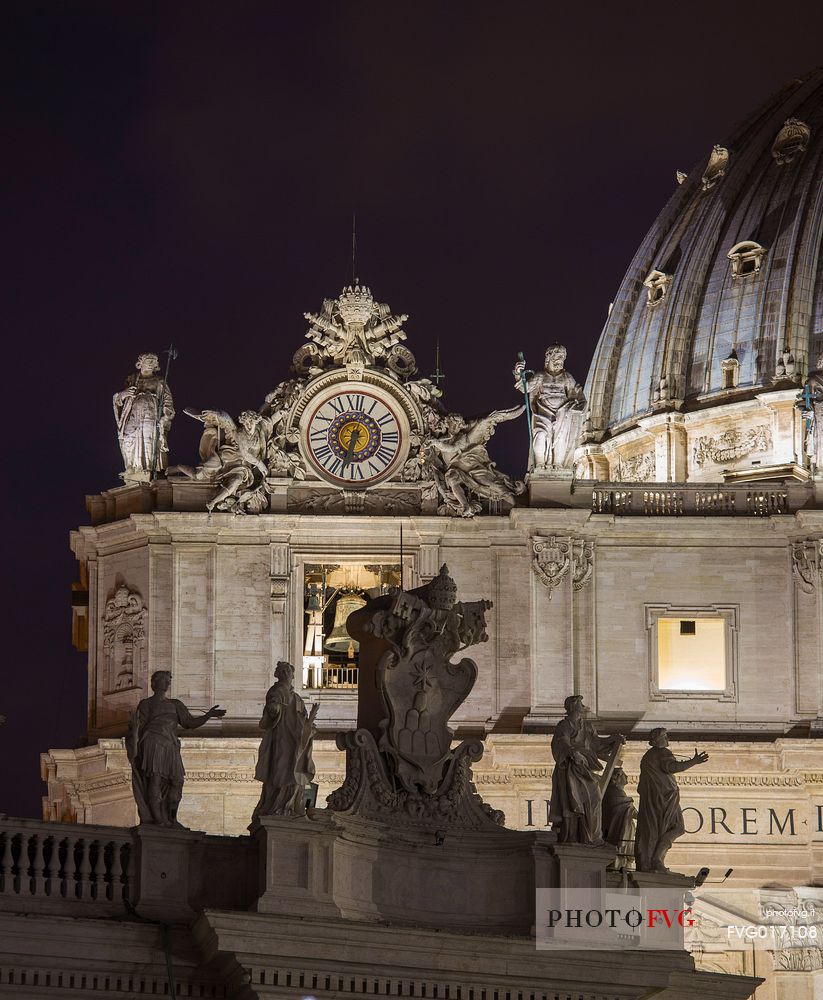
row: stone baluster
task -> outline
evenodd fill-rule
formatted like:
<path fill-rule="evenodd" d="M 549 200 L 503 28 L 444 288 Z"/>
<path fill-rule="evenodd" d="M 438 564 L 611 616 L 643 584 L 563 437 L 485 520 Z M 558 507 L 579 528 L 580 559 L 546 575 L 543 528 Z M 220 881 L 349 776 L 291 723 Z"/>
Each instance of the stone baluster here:
<path fill-rule="evenodd" d="M 10 830 L 6 829 L 3 835 L 2 853 L 0 856 L 0 878 L 1 883 L 0 891 L 7 893 L 13 892 L 14 886 L 14 879 L 12 869 L 13 860 L 12 851 L 12 844 L 13 836 Z"/>
<path fill-rule="evenodd" d="M 47 894 L 47 877 L 45 858 L 46 843 L 48 835 L 42 832 L 31 836 L 35 848 L 32 863 L 32 875 L 30 881 L 31 893 L 40 896 Z"/>
<path fill-rule="evenodd" d="M 79 863 L 77 867 L 77 881 L 76 894 L 78 899 L 90 899 L 92 896 L 91 889 L 92 891 L 91 874 L 92 870 L 91 859 L 91 842 L 84 838 L 78 838 L 76 848 L 79 852 Z"/>

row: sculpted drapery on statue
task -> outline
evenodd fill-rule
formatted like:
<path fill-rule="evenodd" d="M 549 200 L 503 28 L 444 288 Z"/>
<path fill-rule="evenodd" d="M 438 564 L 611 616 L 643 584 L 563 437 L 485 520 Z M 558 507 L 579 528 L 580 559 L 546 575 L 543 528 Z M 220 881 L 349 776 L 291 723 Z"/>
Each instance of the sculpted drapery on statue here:
<path fill-rule="evenodd" d="M 535 469 L 572 468 L 574 451 L 581 433 L 585 400 L 582 387 L 564 367 L 567 351 L 562 345 L 552 345 L 546 350 L 544 370 L 533 374 L 526 380 L 525 392 L 528 396 L 532 415 L 532 440 Z M 514 367 L 515 387 L 524 392 L 523 377 L 525 363 L 520 360 Z"/>
<path fill-rule="evenodd" d="M 316 772 L 312 758 L 312 744 L 315 733 L 314 721 L 319 704 L 312 705 L 311 713 L 307 713 L 305 703 L 293 688 L 295 669 L 289 662 L 279 661 L 275 670 L 276 682 L 267 693 L 264 711 L 259 726 L 264 731 L 254 777 L 263 784 L 260 800 L 253 814 L 252 822 L 260 816 L 271 815 L 299 816 L 305 814 L 305 790 L 310 784 Z"/>
<path fill-rule="evenodd" d="M 157 354 L 145 353 L 139 356 L 136 363 L 137 372 L 128 376 L 125 388 L 113 395 L 113 406 L 119 443 L 125 467 L 122 478 L 127 481 L 148 481 L 153 471 L 161 471 L 167 467 L 168 449 L 168 433 L 175 414 L 171 392 L 164 379 L 158 374 L 160 369 Z"/>
<path fill-rule="evenodd" d="M 438 509 L 438 513 L 470 518 L 483 509 L 480 500 L 513 504 L 515 495 L 523 493 L 524 482 L 513 480 L 496 468 L 485 447 L 500 422 L 514 419 L 524 412 L 524 406 L 518 406 L 510 409 L 494 411 L 487 416 L 468 421 L 458 413 L 449 413 L 442 419 L 442 433 L 429 436 L 421 445 L 418 462 L 424 474 L 430 476 L 442 502 Z"/>
<path fill-rule="evenodd" d="M 600 783 L 601 760 L 608 760 L 625 740 L 623 736 L 600 736 L 593 725 L 585 720 L 586 707 L 580 695 L 567 697 L 564 704 L 567 715 L 558 723 L 551 742 L 551 749 L 555 764 L 553 773 L 549 816 L 560 842 L 601 846 L 604 841 L 602 825 L 602 804 L 603 790 Z"/>
<path fill-rule="evenodd" d="M 668 733 L 663 727 L 651 730 L 649 742 L 651 746 L 641 760 L 639 785 L 639 805 L 635 846 L 636 870 L 646 872 L 669 872 L 664 863 L 666 854 L 675 840 L 686 833 L 675 774 L 689 769 L 708 760 L 708 754 L 695 752 L 694 757 L 679 761 L 668 748 Z"/>
<path fill-rule="evenodd" d="M 181 700 L 166 698 L 171 682 L 171 672 L 162 670 L 153 672 L 151 679 L 152 696 L 141 700 L 132 716 L 126 747 L 132 770 L 132 786 L 140 822 L 168 826 L 182 826 L 177 820 L 177 812 L 182 795 L 185 774 L 177 733 L 178 727 L 196 729 L 212 718 L 221 718 L 226 712 L 215 705 L 200 717 L 193 717 Z"/>
<path fill-rule="evenodd" d="M 805 437 L 805 452 L 809 456 L 816 475 L 823 476 L 823 355 L 818 358 L 816 369 L 809 373 L 804 389 L 804 394 L 808 399 L 809 406 Z"/>

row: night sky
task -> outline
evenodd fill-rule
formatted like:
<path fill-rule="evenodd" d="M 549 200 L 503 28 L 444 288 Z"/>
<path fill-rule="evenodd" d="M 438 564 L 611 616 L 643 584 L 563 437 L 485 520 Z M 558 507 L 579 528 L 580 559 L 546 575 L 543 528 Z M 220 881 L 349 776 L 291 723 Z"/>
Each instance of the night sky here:
<path fill-rule="evenodd" d="M 357 211 L 358 275 L 393 311 L 411 315 L 405 329 L 424 375 L 432 372 L 436 338 L 440 339 L 448 407 L 472 415 L 517 403 L 510 372 L 519 349 L 536 368 L 548 342 L 569 346 L 568 368 L 582 382 L 615 291 L 639 241 L 675 187 L 675 170 L 687 170 L 771 92 L 821 61 L 823 4 L 783 2 L 643 3 L 378 3 L 25 2 L 2 5 L 3 201 L 2 329 L 6 339 L 4 489 L 6 662 L 0 710 L 9 719 L 0 732 L 0 810 L 23 816 L 40 814 L 39 751 L 79 745 L 85 729 L 85 657 L 70 646 L 70 585 L 77 576 L 67 534 L 86 519 L 84 496 L 119 485 L 120 460 L 110 401 L 141 352 L 179 346 L 170 379 L 178 414 L 171 433 L 171 462 L 195 461 L 200 427 L 181 413 L 184 407 L 255 408 L 286 373 L 307 325 L 301 316 L 350 283 L 352 211 Z M 489 450 L 506 471 L 523 475 L 527 452 L 525 425 L 503 425 Z"/>

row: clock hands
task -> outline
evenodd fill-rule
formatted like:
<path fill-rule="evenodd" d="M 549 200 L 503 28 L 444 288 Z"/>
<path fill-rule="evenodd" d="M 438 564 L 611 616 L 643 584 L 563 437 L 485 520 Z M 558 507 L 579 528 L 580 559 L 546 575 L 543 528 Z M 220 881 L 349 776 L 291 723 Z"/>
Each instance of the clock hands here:
<path fill-rule="evenodd" d="M 360 437 L 360 428 L 358 425 L 352 432 L 346 454 L 343 463 L 344 468 L 350 463 L 353 457 L 355 449 Z"/>

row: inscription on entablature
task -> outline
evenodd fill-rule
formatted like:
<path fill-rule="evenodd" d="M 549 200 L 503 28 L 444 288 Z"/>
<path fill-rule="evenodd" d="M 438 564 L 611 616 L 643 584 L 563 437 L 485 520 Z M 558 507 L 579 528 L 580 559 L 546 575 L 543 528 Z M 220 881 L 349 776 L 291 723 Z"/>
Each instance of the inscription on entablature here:
<path fill-rule="evenodd" d="M 738 461 L 750 454 L 769 451 L 772 446 L 772 437 L 769 425 L 761 424 L 746 430 L 731 428 L 717 435 L 701 436 L 696 439 L 693 454 L 694 462 L 699 468 L 709 462 L 719 464 Z"/>

